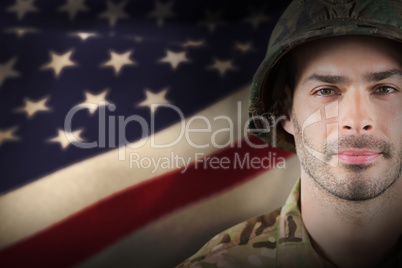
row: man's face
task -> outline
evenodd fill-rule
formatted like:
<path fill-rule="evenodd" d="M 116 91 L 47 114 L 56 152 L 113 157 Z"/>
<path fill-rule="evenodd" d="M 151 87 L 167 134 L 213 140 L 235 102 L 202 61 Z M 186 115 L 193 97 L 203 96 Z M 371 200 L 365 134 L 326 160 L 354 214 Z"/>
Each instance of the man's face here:
<path fill-rule="evenodd" d="M 284 128 L 295 137 L 297 152 L 305 173 L 319 184 L 323 189 L 340 198 L 348 200 L 365 200 L 373 198 L 383 193 L 401 177 L 402 167 L 402 58 L 400 47 L 390 41 L 372 37 L 336 37 L 313 42 L 296 49 L 294 53 L 297 69 L 291 120 L 284 123 Z"/>

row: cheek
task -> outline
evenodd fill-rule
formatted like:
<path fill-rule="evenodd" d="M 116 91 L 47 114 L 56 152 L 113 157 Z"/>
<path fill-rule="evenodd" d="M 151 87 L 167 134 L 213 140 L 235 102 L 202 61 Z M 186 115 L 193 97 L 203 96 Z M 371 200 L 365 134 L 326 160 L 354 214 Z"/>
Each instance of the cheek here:
<path fill-rule="evenodd" d="M 390 103 L 387 105 L 382 105 L 377 107 L 377 109 L 372 113 L 375 114 L 375 124 L 377 131 L 381 133 L 391 140 L 392 140 L 398 144 L 402 142 L 402 108 L 401 110 L 402 105 L 401 100 L 400 102 Z"/>
<path fill-rule="evenodd" d="M 384 131 L 386 136 L 396 145 L 402 145 L 402 116 L 399 112 L 399 114 L 392 116 L 391 116 L 386 120 L 380 120 L 380 121 L 383 126 Z"/>
<path fill-rule="evenodd" d="M 324 144 L 326 140 L 331 138 L 331 136 L 335 136 L 334 133 L 337 133 L 338 125 L 333 119 L 327 119 L 326 112 L 324 108 L 318 109 L 306 109 L 306 106 L 304 109 L 300 109 L 297 115 L 298 123 L 298 136 L 300 140 L 303 139 L 310 144 L 315 145 L 315 147 L 320 147 Z"/>

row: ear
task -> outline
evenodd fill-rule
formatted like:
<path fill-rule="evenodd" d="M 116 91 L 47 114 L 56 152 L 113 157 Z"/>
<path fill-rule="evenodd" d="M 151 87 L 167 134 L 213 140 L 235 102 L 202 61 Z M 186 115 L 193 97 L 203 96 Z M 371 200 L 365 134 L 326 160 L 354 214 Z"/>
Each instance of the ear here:
<path fill-rule="evenodd" d="M 287 119 L 281 121 L 282 126 L 285 131 L 292 135 L 294 135 L 294 131 L 293 124 L 291 119 L 292 105 L 292 94 L 290 89 L 288 85 L 285 85 L 284 90 L 285 90 L 286 100 L 284 104 L 284 111 L 285 111 L 287 115 Z"/>
<path fill-rule="evenodd" d="M 289 119 L 283 120 L 281 122 L 282 126 L 285 131 L 292 135 L 294 135 L 294 131 L 293 124 L 291 120 L 291 119 L 287 118 Z"/>

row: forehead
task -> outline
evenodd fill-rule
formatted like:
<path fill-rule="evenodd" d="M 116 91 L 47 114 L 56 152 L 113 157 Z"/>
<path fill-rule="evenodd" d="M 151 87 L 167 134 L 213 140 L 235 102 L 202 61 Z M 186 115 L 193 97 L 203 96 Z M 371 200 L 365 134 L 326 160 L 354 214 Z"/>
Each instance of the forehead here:
<path fill-rule="evenodd" d="M 317 40 L 303 44 L 292 51 L 292 56 L 297 66 L 298 76 L 308 75 L 306 73 L 319 71 L 326 72 L 348 72 L 353 71 L 356 73 L 360 73 L 376 71 L 382 71 L 383 69 L 396 68 L 401 69 L 402 65 L 401 44 L 394 41 L 376 37 L 362 36 L 344 36 L 340 37 L 334 37 Z"/>

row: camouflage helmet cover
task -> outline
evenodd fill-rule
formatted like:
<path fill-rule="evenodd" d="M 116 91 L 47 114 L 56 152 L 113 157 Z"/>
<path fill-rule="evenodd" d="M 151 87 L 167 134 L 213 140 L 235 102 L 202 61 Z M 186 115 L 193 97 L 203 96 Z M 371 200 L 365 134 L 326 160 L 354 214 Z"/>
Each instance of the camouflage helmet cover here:
<path fill-rule="evenodd" d="M 254 76 L 251 89 L 249 109 L 249 114 L 251 118 L 249 128 L 251 132 L 272 145 L 288 151 L 295 151 L 295 144 L 292 136 L 285 132 L 278 121 L 278 117 L 283 112 L 283 108 L 278 101 L 283 95 L 283 82 L 279 81 L 284 78 L 279 75 L 280 63 L 284 55 L 297 46 L 306 42 L 316 39 L 334 36 L 353 35 L 365 35 L 376 36 L 402 42 L 402 0 L 294 0 L 283 13 L 276 25 L 271 35 L 266 56 Z"/>

